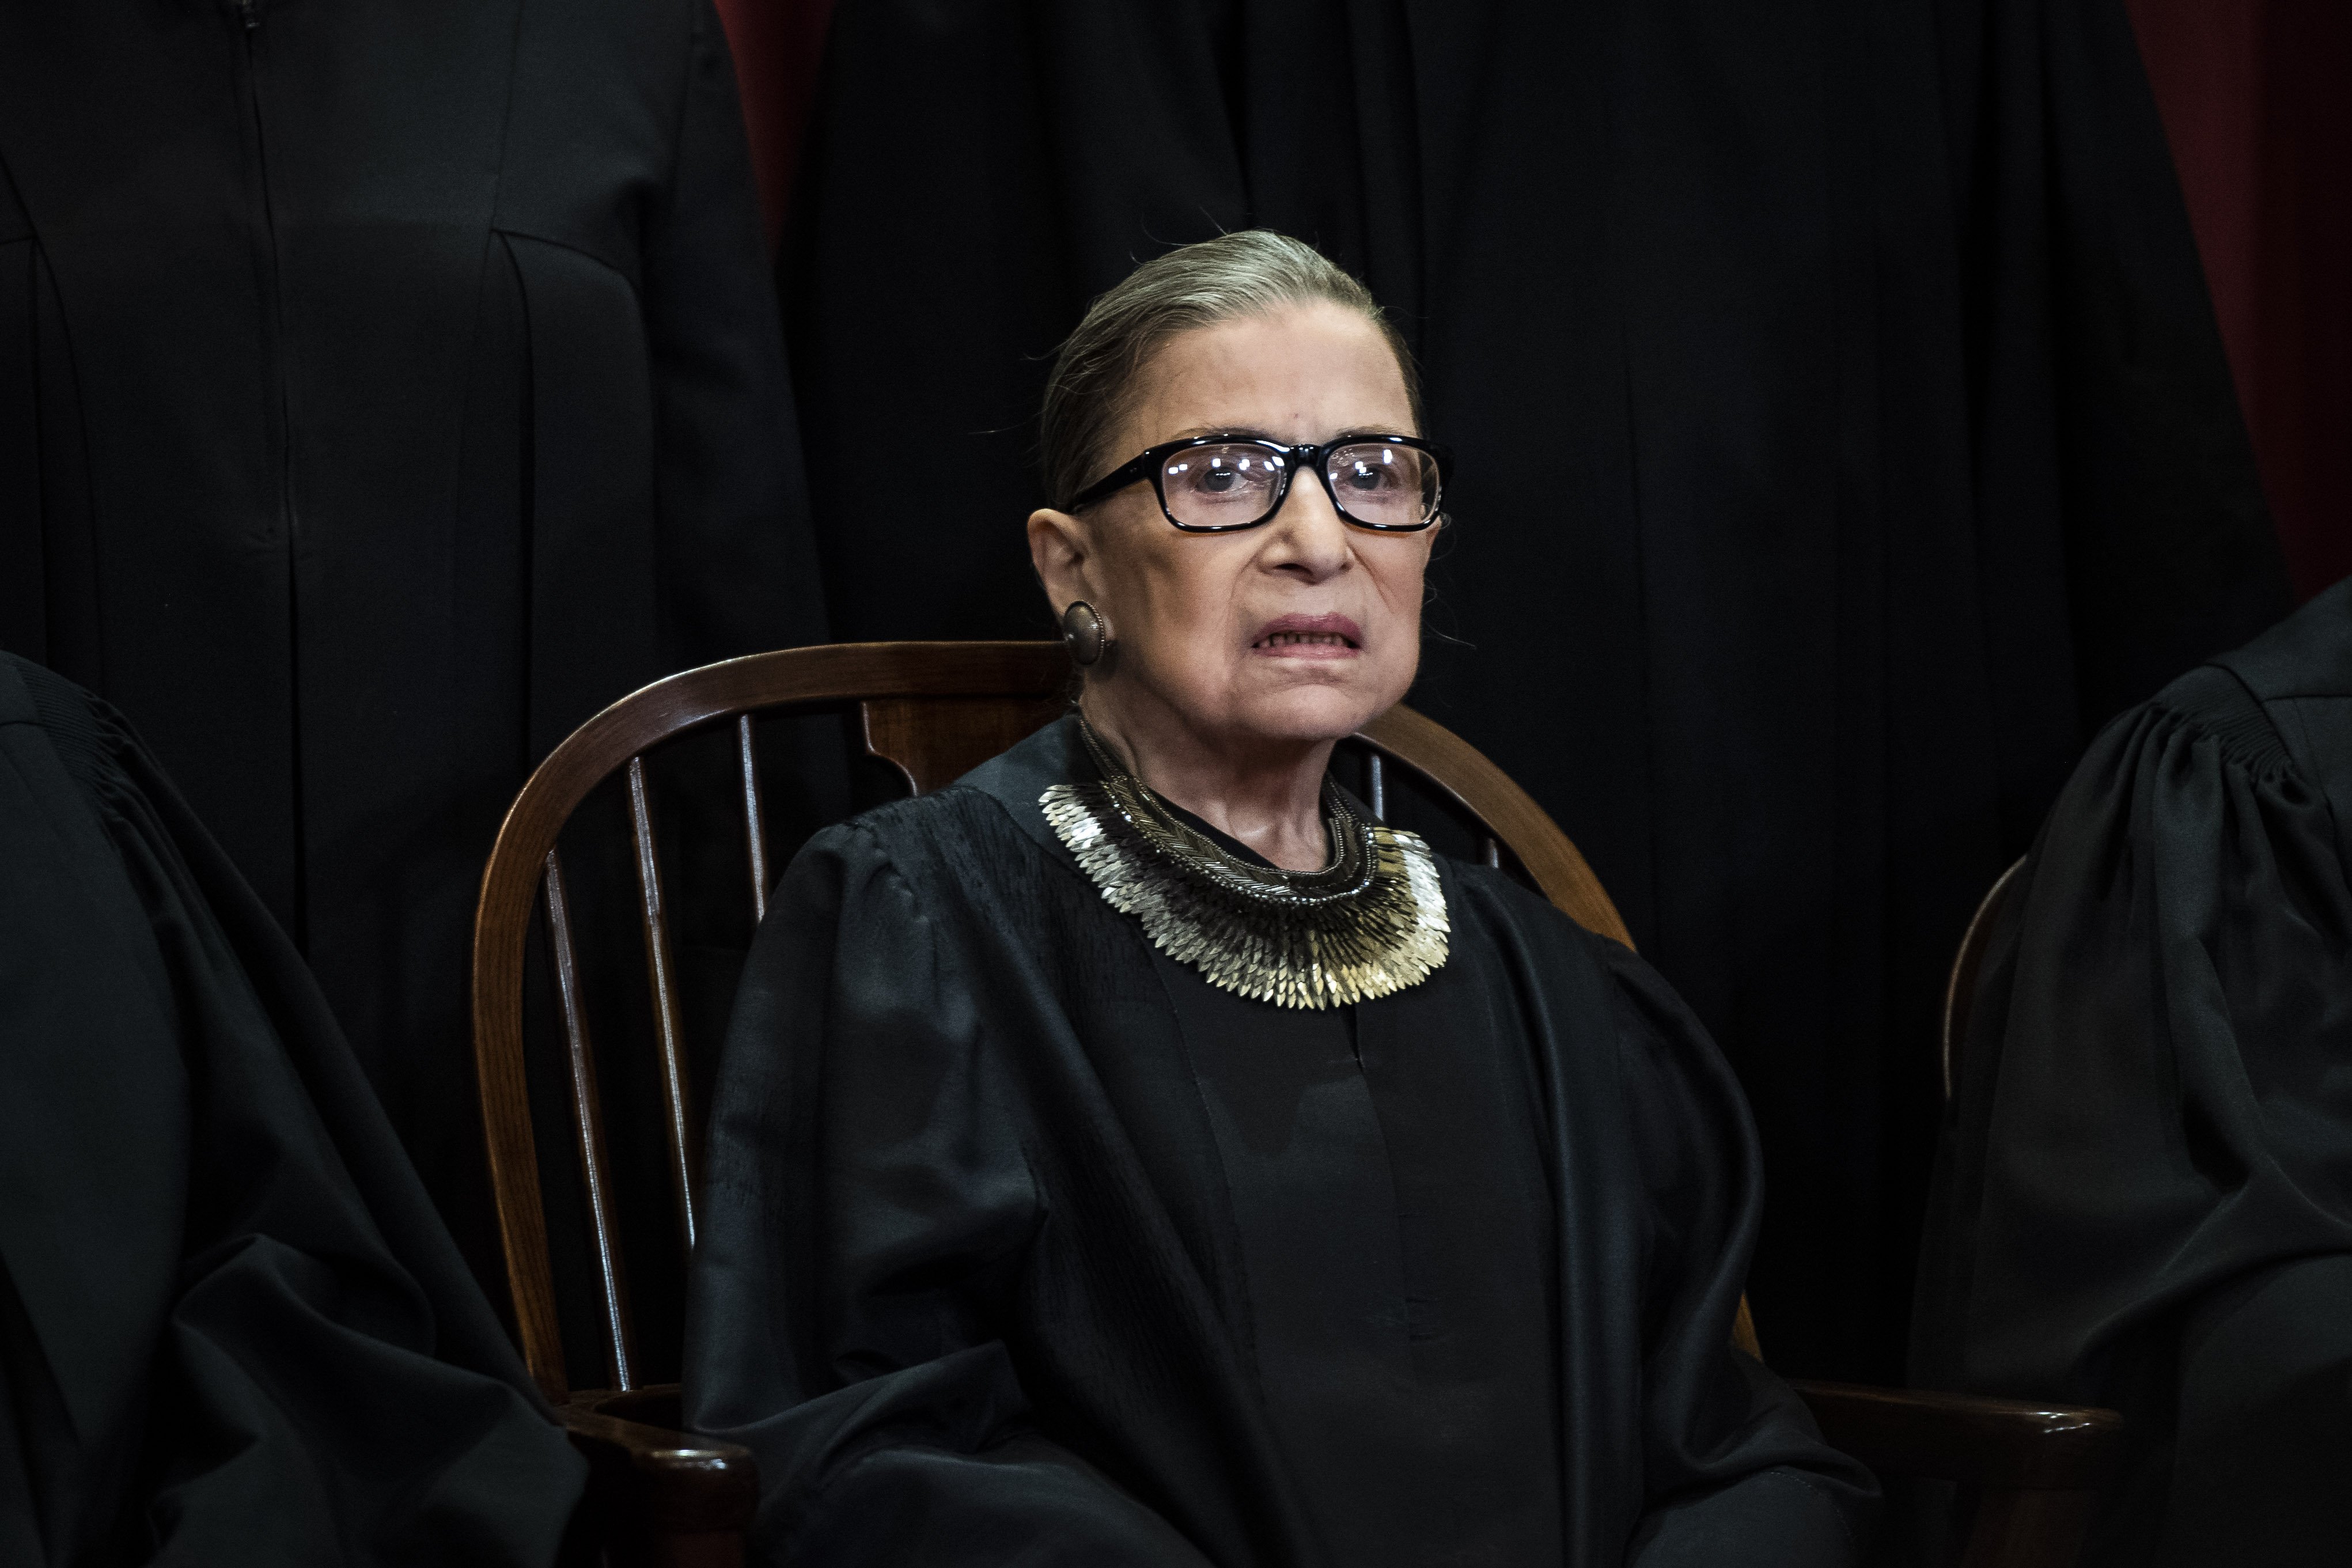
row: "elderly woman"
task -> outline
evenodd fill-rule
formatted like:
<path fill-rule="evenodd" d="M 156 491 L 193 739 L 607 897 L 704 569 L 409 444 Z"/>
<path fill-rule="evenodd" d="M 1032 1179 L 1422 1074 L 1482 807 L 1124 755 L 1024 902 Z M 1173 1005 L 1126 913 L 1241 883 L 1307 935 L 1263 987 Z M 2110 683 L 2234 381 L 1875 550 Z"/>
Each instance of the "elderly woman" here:
<path fill-rule="evenodd" d="M 835 1564 L 1830 1564 L 1852 1560 L 1869 1478 L 1822 1444 L 1790 1392 L 1729 1342 L 1758 1215 L 1757 1149 L 1738 1089 L 1697 1024 L 1654 973 L 1496 872 L 1440 858 L 1328 780 L 1333 744 L 1402 698 L 1416 672 L 1423 572 L 1442 515 L 1444 453 L 1423 438 L 1411 359 L 1363 288 L 1303 244 L 1253 231 L 1170 252 L 1097 300 L 1060 353 L 1042 420 L 1052 507 L 1029 519 L 1031 553 L 1084 678 L 1075 712 L 941 792 L 872 812 L 811 842 L 788 872 L 746 973 L 717 1094 L 685 1372 L 690 1419 L 757 1451 L 764 1491 L 754 1539 L 761 1562 Z"/>

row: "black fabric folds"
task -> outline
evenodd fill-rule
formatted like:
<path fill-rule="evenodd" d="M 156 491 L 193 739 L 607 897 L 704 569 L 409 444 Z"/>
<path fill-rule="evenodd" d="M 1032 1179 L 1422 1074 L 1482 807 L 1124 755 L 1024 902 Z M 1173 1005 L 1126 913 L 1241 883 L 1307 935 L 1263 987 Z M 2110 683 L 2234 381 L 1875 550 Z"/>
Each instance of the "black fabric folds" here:
<path fill-rule="evenodd" d="M 1236 1331 L 1248 1348 L 1265 1412 L 1311 1525 L 1332 1562 L 1512 1566 L 1563 1557 L 1552 1188 L 1537 1109 L 1542 1091 L 1517 1019 L 1444 991 L 1444 1049 L 1403 1034 L 1428 1026 L 1423 1008 L 1353 1005 L 1318 1012 L 1269 1006 L 1210 984 L 1197 969 L 1154 950 L 1151 964 L 1176 1020 L 1210 1131 L 1234 1242 Z M 1270 868 L 1262 856 L 1170 801 L 1162 803 L 1179 820 L 1243 862 Z"/>
<path fill-rule="evenodd" d="M 2184 677 L 2103 732 L 2056 805 L 1987 952 L 1922 1254 L 1916 1373 L 1930 1385 L 2109 1405 L 2130 1420 L 2133 1462 L 2085 1560 L 2103 1565 L 2341 1563 L 2352 1531 L 2352 581 L 2327 591 L 2264 637 Z"/>
<path fill-rule="evenodd" d="M 1454 945 L 1447 965 L 1421 985 L 1351 1010 L 1370 1110 L 1286 1134 L 1315 1172 L 1265 1163 L 1285 1134 L 1265 1128 L 1255 1156 L 1217 1123 L 1265 1092 L 1243 1086 L 1197 975 L 1170 972 L 1134 921 L 1110 909 L 1045 825 L 1037 795 L 1087 766 L 1067 720 L 939 794 L 870 813 L 811 842 L 782 883 L 746 974 L 712 1111 L 705 1217 L 689 1297 L 688 1418 L 756 1450 L 764 1488 L 754 1547 L 762 1563 L 1297 1565 L 1515 1562 L 1529 1542 L 1568 1565 L 1829 1564 L 1854 1561 L 1873 1489 L 1860 1467 L 1825 1448 L 1790 1391 L 1728 1342 L 1759 1212 L 1755 1139 L 1736 1084 L 1691 1015 L 1641 962 L 1483 868 L 1443 865 Z M 1328 1395 L 1291 1326 L 1353 1285 L 1266 1268 L 1286 1202 L 1326 1204 L 1368 1230 L 1402 1221 L 1405 1268 L 1428 1268 L 1433 1290 L 1320 1352 L 1337 1364 L 1381 1342 L 1423 1393 L 1364 1417 L 1438 1425 L 1498 1346 L 1521 1385 L 1497 1395 L 1558 1436 L 1516 1447 L 1519 1417 L 1456 1405 L 1470 1443 L 1517 1474 L 1491 1480 L 1496 1496 L 1555 1494 L 1551 1522 L 1486 1538 L 1424 1517 L 1385 1541 L 1328 1523 L 1382 1516 L 1382 1474 L 1297 1450 Z M 1476 1237 L 1429 1235 L 1483 1183 L 1532 1182 L 1487 1222 L 1507 1237 L 1515 1207 L 1542 1230 L 1528 1280 L 1507 1260 L 1446 1258 Z M 1362 1454 L 1443 1453 L 1446 1432 L 1360 1432 Z M 1359 1182 L 1373 1129 L 1387 1142 L 1394 1188 Z M 1322 1018 L 1259 1032 L 1276 1048 L 1312 1047 Z M 1344 1395 L 1380 1403 L 1352 1365 Z M 1513 1299 L 1465 1304 L 1498 1279 Z M 1520 1325 L 1549 1342 L 1520 1357 Z"/>
<path fill-rule="evenodd" d="M 784 264 L 786 314 L 833 627 L 843 637 L 1051 635 L 1021 543 L 1038 395 L 1051 352 L 1090 297 L 1165 247 L 1256 223 L 1310 238 L 1367 279 L 1418 348 L 1435 434 L 1460 454 L 1415 702 L 1461 731 L 1532 790 L 1591 858 L 1640 942 L 1727 1050 L 1762 1126 L 1770 1195 L 1753 1290 L 1766 1340 L 1788 1367 L 1889 1381 L 1897 1375 L 1936 1100 L 1931 1055 L 1942 974 L 1975 900 L 2027 841 L 2092 727 L 2286 610 L 2284 581 L 2163 139 L 2118 0 L 846 0 L 837 7 Z"/>
<path fill-rule="evenodd" d="M 484 1266 L 494 1268 L 464 1012 L 468 933 L 483 862 L 503 812 L 536 760 L 595 710 L 650 679 L 713 658 L 823 637 L 789 392 L 727 46 L 707 0 L 95 0 L 0 8 L 0 646 L 46 664 L 122 709 L 307 958 L 436 1196 Z"/>
<path fill-rule="evenodd" d="M 39 668 L 0 654 L 0 1561 L 20 1565 L 551 1563 L 583 1482 L 583 1468 L 535 1393 L 443 1226 L 312 981 L 281 931 L 112 709 Z"/>

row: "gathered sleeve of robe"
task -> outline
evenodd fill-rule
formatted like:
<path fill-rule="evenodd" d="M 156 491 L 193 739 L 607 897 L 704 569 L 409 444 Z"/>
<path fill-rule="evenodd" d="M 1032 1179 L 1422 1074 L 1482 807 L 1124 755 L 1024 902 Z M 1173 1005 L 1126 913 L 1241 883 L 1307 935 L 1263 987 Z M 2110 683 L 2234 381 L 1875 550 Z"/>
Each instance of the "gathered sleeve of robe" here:
<path fill-rule="evenodd" d="M 1981 973 L 1923 1251 L 1915 1372 L 1941 1387 L 2110 1405 L 2126 1415 L 2134 1462 L 2099 1531 L 2114 1563 L 2340 1563 L 2352 1529 L 2352 604 L 2348 584 L 2323 596 L 2263 641 L 2190 673 L 2100 735 L 2057 804 L 2001 915 Z"/>
<path fill-rule="evenodd" d="M 310 975 L 290 944 L 112 710 L 44 669 L 0 654 L 0 1560 L 12 1565 L 146 1563 L 309 1568 L 338 1564 L 553 1564 L 585 1470 L 536 1392 L 431 1205 Z"/>
<path fill-rule="evenodd" d="M 755 1449 L 764 1487 L 756 1538 L 805 1563 L 1021 1561 L 1042 1563 L 1203 1565 L 1208 1561 L 1159 1517 L 1066 1447 L 1041 1436 L 1004 1341 L 1024 1255 L 1048 1220 L 1014 1111 L 985 1058 L 992 1048 L 976 976 L 960 971 L 958 944 L 938 939 L 906 880 L 870 836 L 853 826 L 823 836 L 794 861 L 763 924 L 730 1033 L 730 1079 L 715 1104 L 689 1344 L 691 1420 Z M 724 1296 L 699 1288 L 723 1271 Z"/>
<path fill-rule="evenodd" d="M 1148 946 L 1075 869 L 1037 852 L 978 792 L 960 788 L 876 814 L 814 839 L 783 879 L 746 973 L 713 1109 L 703 1223 L 690 1295 L 685 1393 L 689 1422 L 755 1450 L 763 1483 L 754 1560 L 810 1565 L 1026 1563 L 1302 1565 L 1328 1562 L 1255 1394 L 1234 1300 L 1215 1168 L 1192 1189 L 1146 1175 L 1182 1165 L 1167 1149 L 1198 1112 L 1189 1073 L 1153 1065 L 1165 1034 Z M 1452 867 L 1458 995 L 1535 1032 L 1545 1154 L 1559 1206 L 1554 1364 L 1527 1370 L 1558 1384 L 1565 1563 L 1826 1564 L 1852 1561 L 1874 1491 L 1866 1472 L 1824 1447 L 1792 1393 L 1727 1343 L 1758 1215 L 1755 1140 L 1734 1080 L 1687 1012 L 1645 965 L 1481 870 Z M 1443 1023 L 1434 990 L 1399 994 L 1429 1011 L 1396 1016 Z M 1501 933 L 1480 959 L 1465 956 L 1465 926 Z M 1556 1030 L 1583 1048 L 1565 1075 Z"/>

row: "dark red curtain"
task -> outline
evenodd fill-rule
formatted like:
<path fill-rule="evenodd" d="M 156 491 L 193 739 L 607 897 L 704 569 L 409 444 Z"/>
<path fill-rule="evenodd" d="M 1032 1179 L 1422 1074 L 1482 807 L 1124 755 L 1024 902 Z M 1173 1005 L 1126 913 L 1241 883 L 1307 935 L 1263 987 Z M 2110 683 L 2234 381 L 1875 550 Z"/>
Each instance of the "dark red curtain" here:
<path fill-rule="evenodd" d="M 802 133 L 809 117 L 833 0 L 714 0 L 734 52 L 755 174 L 760 187 L 771 252 L 774 250 L 798 156 Z"/>
<path fill-rule="evenodd" d="M 2127 0 L 2177 165 L 2267 494 L 2299 595 L 2305 597 L 2352 572 L 2352 6 L 2344 0 Z"/>
<path fill-rule="evenodd" d="M 2169 137 L 2267 492 L 2299 592 L 2304 597 L 2352 572 L 2352 5 L 2346 0 L 2126 0 Z M 834 0 L 716 0 L 734 46 L 772 246 L 793 176 Z"/>

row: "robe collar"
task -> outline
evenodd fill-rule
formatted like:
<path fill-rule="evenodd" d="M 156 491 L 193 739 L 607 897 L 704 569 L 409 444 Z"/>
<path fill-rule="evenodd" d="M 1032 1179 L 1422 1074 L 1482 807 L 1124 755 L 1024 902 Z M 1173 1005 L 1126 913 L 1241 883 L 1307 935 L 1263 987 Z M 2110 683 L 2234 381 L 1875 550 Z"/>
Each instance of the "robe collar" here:
<path fill-rule="evenodd" d="M 1096 779 L 1098 775 L 1084 744 L 1074 711 L 1047 725 L 1016 745 L 959 778 L 950 788 L 971 788 L 996 799 L 1031 837 L 1055 858 L 1076 868 L 1077 862 L 1046 820 L 1039 797 L 1053 784 Z"/>

